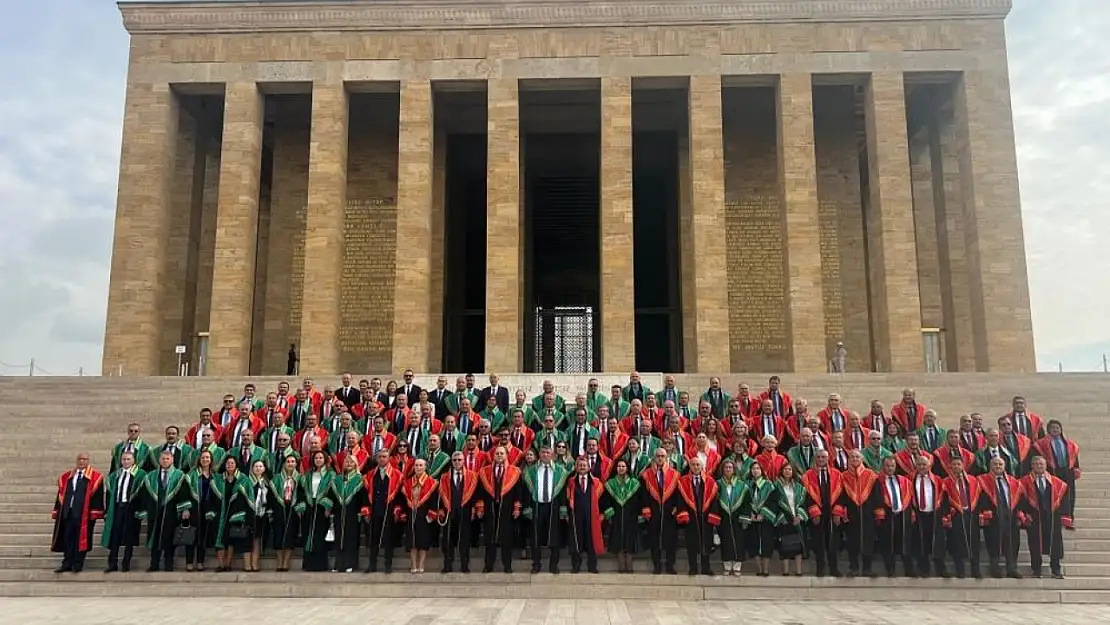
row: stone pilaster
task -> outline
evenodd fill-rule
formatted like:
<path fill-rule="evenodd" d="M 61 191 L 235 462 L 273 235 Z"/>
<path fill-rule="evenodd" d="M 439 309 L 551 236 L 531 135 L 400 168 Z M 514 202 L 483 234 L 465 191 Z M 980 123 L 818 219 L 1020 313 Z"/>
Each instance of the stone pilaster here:
<path fill-rule="evenodd" d="M 601 254 L 600 304 L 601 310 L 601 370 L 611 372 L 635 370 L 635 330 L 632 180 L 632 78 L 618 78 L 605 78 L 601 80 L 600 238 Z"/>
<path fill-rule="evenodd" d="M 819 373 L 826 371 L 825 322 L 820 245 L 820 229 L 814 130 L 812 77 L 808 74 L 788 74 L 780 76 L 777 102 L 779 179 L 786 220 L 786 241 L 792 357 L 794 372 Z"/>
<path fill-rule="evenodd" d="M 170 220 L 171 198 L 179 114 L 177 98 L 168 84 L 131 84 L 127 86 L 113 248 L 102 371 L 106 375 L 155 375 L 159 373 L 159 338 L 162 334 L 161 303 L 165 258 L 164 243 Z"/>
<path fill-rule="evenodd" d="M 487 371 L 506 372 L 522 370 L 522 333 L 523 287 L 521 246 L 523 221 L 521 212 L 519 84 L 515 79 L 493 79 L 488 82 L 487 125 L 487 232 L 489 244 L 486 248 L 486 326 L 485 367 Z"/>
<path fill-rule="evenodd" d="M 960 173 L 970 290 L 971 312 L 977 368 L 982 371 L 1026 372 L 1036 370 L 1023 231 L 1022 226 L 1008 74 L 1004 66 L 998 69 L 966 72 L 956 91 L 956 128 L 960 159 Z"/>
<path fill-rule="evenodd" d="M 221 154 L 210 320 L 210 345 L 206 373 L 212 376 L 246 375 L 249 368 L 254 306 L 259 198 L 264 99 L 255 83 L 231 83 L 226 86 Z"/>
<path fill-rule="evenodd" d="M 696 361 L 685 363 L 687 372 L 722 372 L 730 370 L 728 291 L 725 248 L 722 243 L 725 227 L 724 198 L 724 158 L 721 80 L 719 75 L 690 76 L 689 99 L 689 139 L 694 269 L 691 275 L 695 282 L 693 290 L 696 315 Z"/>
<path fill-rule="evenodd" d="M 977 370 L 971 311 L 966 242 L 964 232 L 963 202 L 959 164 L 959 148 L 957 144 L 953 113 L 949 110 L 941 110 L 930 127 L 930 150 L 932 163 L 934 204 L 937 210 L 938 256 L 942 297 L 944 301 L 946 357 L 949 372 L 973 372 Z"/>
<path fill-rule="evenodd" d="M 348 96 L 341 80 L 313 84 L 304 260 L 304 283 L 311 286 L 309 295 L 302 298 L 300 354 L 300 373 L 305 374 L 333 374 L 341 370 L 340 360 L 339 330 L 341 325 L 340 298 L 344 290 L 342 285 L 345 211 L 347 187 L 348 117 L 349 113 Z"/>
<path fill-rule="evenodd" d="M 921 329 L 921 316 L 910 176 L 903 76 L 900 72 L 877 72 L 872 75 L 866 94 L 865 110 L 869 167 L 868 181 L 870 194 L 866 218 L 871 288 L 873 336 L 877 371 L 918 372 L 924 369 Z"/>
<path fill-rule="evenodd" d="M 433 108 L 431 83 L 428 79 L 415 78 L 401 81 L 400 94 L 397 189 L 397 253 L 392 353 L 393 369 L 399 371 L 409 368 L 419 371 L 431 371 L 429 340 L 431 319 L 430 298 L 441 294 L 431 294 L 431 254 L 433 198 L 432 172 L 433 166 Z"/>

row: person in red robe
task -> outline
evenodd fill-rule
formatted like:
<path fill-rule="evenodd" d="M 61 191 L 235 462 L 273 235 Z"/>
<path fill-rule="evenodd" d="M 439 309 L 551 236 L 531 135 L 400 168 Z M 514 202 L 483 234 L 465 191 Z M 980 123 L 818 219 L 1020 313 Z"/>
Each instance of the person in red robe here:
<path fill-rule="evenodd" d="M 1047 435 L 1038 440 L 1034 446 L 1035 453 L 1045 458 L 1049 471 L 1064 482 L 1067 488 L 1061 507 L 1061 519 L 1064 529 L 1074 530 L 1074 517 L 1076 493 L 1076 482 L 1082 477 L 1079 462 L 1080 447 L 1071 439 L 1066 438 L 1060 421 L 1053 419 L 1046 424 Z"/>
<path fill-rule="evenodd" d="M 960 446 L 969 451 L 973 454 L 977 454 L 987 443 L 984 433 L 974 428 L 972 415 L 962 415 L 959 420 L 960 426 L 958 432 L 960 436 Z M 965 470 L 970 470 L 974 465 L 965 465 Z"/>
<path fill-rule="evenodd" d="M 754 416 L 749 420 L 750 426 L 749 436 L 754 436 L 758 440 L 762 441 L 767 436 L 773 436 L 777 441 L 785 442 L 785 423 L 784 419 L 774 413 L 774 407 L 770 399 L 764 399 L 759 414 Z"/>
<path fill-rule="evenodd" d="M 1012 398 L 1012 411 L 1003 416 L 1010 419 L 1014 427 L 1014 431 L 1024 436 L 1028 437 L 1031 441 L 1035 441 L 1046 435 L 1046 431 L 1042 418 L 1038 415 L 1027 410 L 1027 402 L 1025 398 L 1019 395 Z"/>
<path fill-rule="evenodd" d="M 773 414 L 782 418 L 786 418 L 793 415 L 793 404 L 791 395 L 781 389 L 781 381 L 778 375 L 770 377 L 768 381 L 768 388 L 759 394 L 759 402 L 772 401 Z"/>
<path fill-rule="evenodd" d="M 469 573 L 470 553 L 472 536 L 484 514 L 484 501 L 478 491 L 479 480 L 477 471 L 468 470 L 464 463 L 464 455 L 462 451 L 456 451 L 452 455 L 450 468 L 442 473 L 439 482 L 440 506 L 441 514 L 438 520 L 445 533 L 442 544 L 443 558 L 442 573 L 452 573 L 456 551 L 459 558 L 461 573 Z"/>
<path fill-rule="evenodd" d="M 694 458 L 700 458 L 704 469 L 710 475 L 714 474 L 721 459 L 721 455 L 709 445 L 709 439 L 705 432 L 698 434 L 694 441 L 694 445 L 686 449 L 685 455 L 688 463 Z M 673 435 L 677 437 L 680 432 L 672 432 Z"/>
<path fill-rule="evenodd" d="M 954 429 L 948 430 L 946 438 L 946 444 L 935 451 L 934 455 L 938 462 L 937 469 L 938 474 L 942 477 L 947 477 L 952 474 L 951 463 L 954 458 L 961 458 L 963 466 L 970 466 L 974 463 L 975 457 L 973 453 L 961 446 L 960 441 L 961 435 L 960 431 Z"/>
<path fill-rule="evenodd" d="M 598 555 L 605 552 L 604 535 L 602 531 L 602 514 L 600 510 L 600 498 L 604 494 L 603 481 L 591 474 L 588 460 L 584 455 L 578 457 L 575 464 L 575 474 L 566 484 L 566 503 L 568 507 L 568 532 L 567 541 L 572 563 L 572 573 L 580 573 L 583 555 L 585 555 L 588 572 L 595 574 L 599 572 L 597 562 Z"/>
<path fill-rule="evenodd" d="M 902 401 L 894 405 L 891 410 L 891 415 L 894 420 L 898 422 L 901 427 L 903 432 L 907 433 L 915 431 L 922 426 L 924 419 L 924 415 L 927 409 L 925 405 L 916 401 L 916 394 L 913 388 L 907 388 L 902 390 Z"/>
<path fill-rule="evenodd" d="M 896 558 L 901 560 L 906 576 L 915 577 L 909 546 L 911 531 L 911 522 L 914 518 L 913 501 L 913 488 L 909 479 L 896 473 L 896 463 L 893 457 L 885 457 L 882 462 L 882 474 L 878 477 L 875 488 L 881 492 L 881 500 L 877 500 L 873 514 L 878 527 L 878 549 L 882 557 L 886 574 L 891 578 L 896 576 Z"/>
<path fill-rule="evenodd" d="M 870 577 L 872 573 L 872 556 L 874 551 L 876 536 L 873 512 L 878 502 L 876 495 L 882 496 L 874 487 L 877 477 L 874 471 L 864 466 L 862 454 L 859 450 L 851 450 L 849 454 L 849 468 L 842 473 L 843 495 L 841 501 L 846 511 L 846 520 L 844 534 L 848 553 L 849 569 L 849 578 L 861 574 L 860 563 L 862 559 L 862 574 Z"/>
<path fill-rule="evenodd" d="M 914 476 L 917 472 L 917 458 L 925 458 L 931 470 L 935 457 L 920 445 L 920 436 L 914 432 L 906 433 L 906 447 L 893 455 L 900 474 L 907 476 Z"/>
<path fill-rule="evenodd" d="M 840 394 L 833 393 L 828 395 L 827 402 L 827 406 L 818 412 L 818 417 L 821 422 L 822 430 L 831 436 L 835 432 L 843 430 L 847 428 L 850 411 L 842 402 Z"/>
<path fill-rule="evenodd" d="M 1034 576 L 1039 578 L 1042 574 L 1043 556 L 1049 556 L 1051 576 L 1056 579 L 1063 579 L 1061 563 L 1064 553 L 1062 529 L 1063 503 L 1068 488 L 1064 481 L 1047 472 L 1047 463 L 1044 457 L 1038 456 L 1032 460 L 1032 472 L 1020 480 L 1022 484 L 1024 510 L 1019 511 L 1020 521 L 1027 531 L 1027 541 L 1029 549 L 1031 566 Z"/>
<path fill-rule="evenodd" d="M 212 413 L 209 408 L 203 408 L 199 414 L 199 419 L 197 423 L 193 424 L 187 432 L 184 440 L 186 444 L 191 446 L 198 451 L 203 448 L 203 432 L 206 430 L 213 432 L 213 440 L 220 440 L 222 432 L 220 426 L 213 421 Z"/>
<path fill-rule="evenodd" d="M 695 456 L 688 460 L 690 472 L 679 479 L 677 489 L 680 496 L 679 511 L 676 516 L 677 524 L 683 526 L 689 566 L 689 575 L 712 575 L 709 558 L 714 548 L 714 538 L 717 528 L 720 524 L 720 505 L 717 497 L 718 485 L 711 473 L 706 470 L 700 458 Z"/>
<path fill-rule="evenodd" d="M 667 574 L 677 574 L 674 563 L 677 543 L 677 529 L 676 516 L 679 504 L 677 489 L 679 478 L 679 472 L 670 466 L 667 450 L 661 448 L 655 450 L 652 464 L 641 473 L 640 478 L 643 485 L 643 507 L 640 515 L 645 521 L 647 542 L 651 555 L 654 575 L 664 573 L 664 561 Z"/>
<path fill-rule="evenodd" d="M 817 577 L 823 577 L 830 573 L 833 577 L 839 577 L 838 556 L 840 549 L 841 526 L 846 514 L 845 508 L 839 501 L 843 492 L 841 472 L 830 464 L 830 458 L 828 450 L 819 450 L 816 455 L 814 468 L 806 472 L 801 480 L 806 491 L 807 515 L 812 525 L 811 532 Z"/>
<path fill-rule="evenodd" d="M 965 576 L 965 562 L 970 558 L 972 576 L 978 579 L 982 578 L 980 567 L 980 532 L 977 511 L 981 497 L 981 483 L 973 476 L 966 473 L 963 458 L 952 458 L 950 466 L 950 476 L 943 481 L 944 496 L 941 505 L 942 526 L 945 530 L 944 540 L 947 552 L 953 559 L 956 577 L 962 580 Z"/>
<path fill-rule="evenodd" d="M 62 474 L 57 481 L 57 493 L 51 517 L 55 521 L 50 550 L 63 554 L 63 560 L 55 572 L 82 572 L 88 551 L 93 547 L 93 535 L 96 521 L 104 517 L 104 499 L 103 476 L 89 465 L 89 453 L 82 452 L 77 455 L 74 469 Z"/>
<path fill-rule="evenodd" d="M 1018 508 L 1023 496 L 1021 482 L 1013 476 L 1007 474 L 1005 460 L 1001 458 L 994 458 L 990 461 L 989 473 L 979 476 L 983 496 L 980 500 L 978 512 L 986 543 L 992 577 L 1003 578 L 1003 572 L 1000 566 L 1001 561 L 1005 561 L 1005 576 L 1019 580 L 1022 576 L 1017 569 L 1017 556 L 1020 545 L 1019 525 L 1021 521 Z"/>
<path fill-rule="evenodd" d="M 778 440 L 773 436 L 767 435 L 760 438 L 762 450 L 755 458 L 756 462 L 761 466 L 765 478 L 771 481 L 777 481 L 781 472 L 783 467 L 789 464 L 787 456 L 780 454 L 777 450 Z"/>

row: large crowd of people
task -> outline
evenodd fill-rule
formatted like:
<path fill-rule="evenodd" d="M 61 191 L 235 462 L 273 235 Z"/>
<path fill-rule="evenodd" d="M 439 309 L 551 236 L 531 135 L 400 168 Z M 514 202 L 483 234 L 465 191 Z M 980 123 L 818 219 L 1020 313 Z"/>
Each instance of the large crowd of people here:
<path fill-rule="evenodd" d="M 1042 420 L 1019 395 L 990 428 L 979 413 L 963 415 L 951 430 L 907 388 L 889 411 L 875 399 L 864 416 L 850 410 L 834 392 L 815 413 L 803 398 L 792 398 L 775 375 L 759 393 L 742 384 L 731 396 L 714 377 L 703 392 L 679 391 L 671 375 L 657 392 L 646 387 L 634 371 L 626 384 L 604 389 L 596 378 L 573 397 L 562 397 L 548 381 L 536 397 L 502 387 L 496 374 L 479 390 L 472 376 L 459 377 L 451 390 L 441 375 L 434 389 L 421 389 L 407 370 L 401 383 L 343 377 L 339 386 L 318 389 L 309 378 L 294 392 L 286 381 L 264 394 L 248 383 L 241 396 L 225 395 L 218 409 L 202 408 L 195 424 L 165 427 L 164 442 L 148 444 L 137 421 L 113 449 L 106 476 L 90 466 L 88 453 L 58 479 L 53 549 L 64 554 L 58 572 L 82 571 L 97 520 L 104 520 L 100 544 L 109 550 L 107 571 L 130 570 L 134 547 L 144 540 L 150 551 L 149 571 L 173 570 L 179 546 L 184 549 L 186 571 L 230 571 L 239 555 L 243 571 L 259 571 L 263 551 L 276 552 L 276 571 L 288 571 L 297 552 L 304 571 L 392 571 L 396 551 L 408 551 L 411 573 L 423 573 L 429 551 L 442 553 L 442 572 L 471 572 L 471 551 L 478 553 L 480 571 L 512 571 L 516 556 L 530 560 L 531 571 L 558 573 L 564 551 L 574 572 L 598 572 L 598 556 L 613 554 L 620 573 L 633 573 L 635 559 L 648 557 L 654 574 L 676 574 L 679 545 L 685 552 L 689 575 L 770 575 L 776 555 L 783 575 L 801 575 L 803 559 L 812 558 L 817 576 L 906 576 L 1021 577 L 1016 563 L 1024 532 L 1033 574 L 1040 577 L 1046 557 L 1052 577 L 1062 578 L 1063 532 L 1074 527 L 1075 482 L 1080 478 L 1079 449 L 1057 420 Z"/>

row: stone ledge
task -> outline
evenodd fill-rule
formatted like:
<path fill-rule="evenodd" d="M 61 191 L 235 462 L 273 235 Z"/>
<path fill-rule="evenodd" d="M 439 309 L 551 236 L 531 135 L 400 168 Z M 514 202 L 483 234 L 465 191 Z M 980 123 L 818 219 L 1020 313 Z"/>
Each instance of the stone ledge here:
<path fill-rule="evenodd" d="M 1008 14 L 1013 0 L 901 0 L 896 3 L 883 0 L 746 0 L 704 3 L 696 0 L 609 2 L 563 1 L 472 2 L 468 0 L 385 0 L 327 1 L 209 2 L 120 2 L 124 25 L 131 34 L 164 33 L 224 33 L 314 31 L 383 31 L 402 30 L 683 25 L 794 22 L 843 22 L 942 19 L 1002 19 Z"/>

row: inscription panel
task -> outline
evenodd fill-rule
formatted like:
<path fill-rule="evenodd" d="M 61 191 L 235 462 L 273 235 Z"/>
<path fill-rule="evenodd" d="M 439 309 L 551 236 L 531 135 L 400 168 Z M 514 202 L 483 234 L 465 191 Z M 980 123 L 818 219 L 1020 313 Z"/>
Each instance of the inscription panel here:
<path fill-rule="evenodd" d="M 745 353 L 744 359 L 750 362 L 781 357 L 776 352 L 784 357 L 788 349 L 787 339 L 782 220 L 780 203 L 777 197 L 755 195 L 736 199 L 726 199 L 726 212 L 729 278 L 730 335 L 737 338 L 733 343 Z"/>
<path fill-rule="evenodd" d="M 305 227 L 307 216 L 307 204 L 302 204 L 294 211 L 294 222 L 297 226 L 293 232 L 291 239 L 292 243 L 290 273 L 290 295 L 289 328 L 290 343 L 299 343 L 302 318 L 302 305 L 305 287 Z"/>
<path fill-rule="evenodd" d="M 825 314 L 825 335 L 836 340 L 843 340 L 844 330 L 843 291 L 841 287 L 841 274 L 840 241 L 838 223 L 839 206 L 838 202 L 825 198 L 819 201 L 819 224 L 820 232 L 819 239 L 822 275 L 822 297 Z"/>
<path fill-rule="evenodd" d="M 369 198 L 349 198 L 345 208 L 343 295 L 341 302 L 340 352 L 342 360 L 350 370 L 383 370 L 383 363 L 387 369 L 391 354 L 394 284 L 395 286 L 397 209 L 395 197 L 373 197 Z"/>

